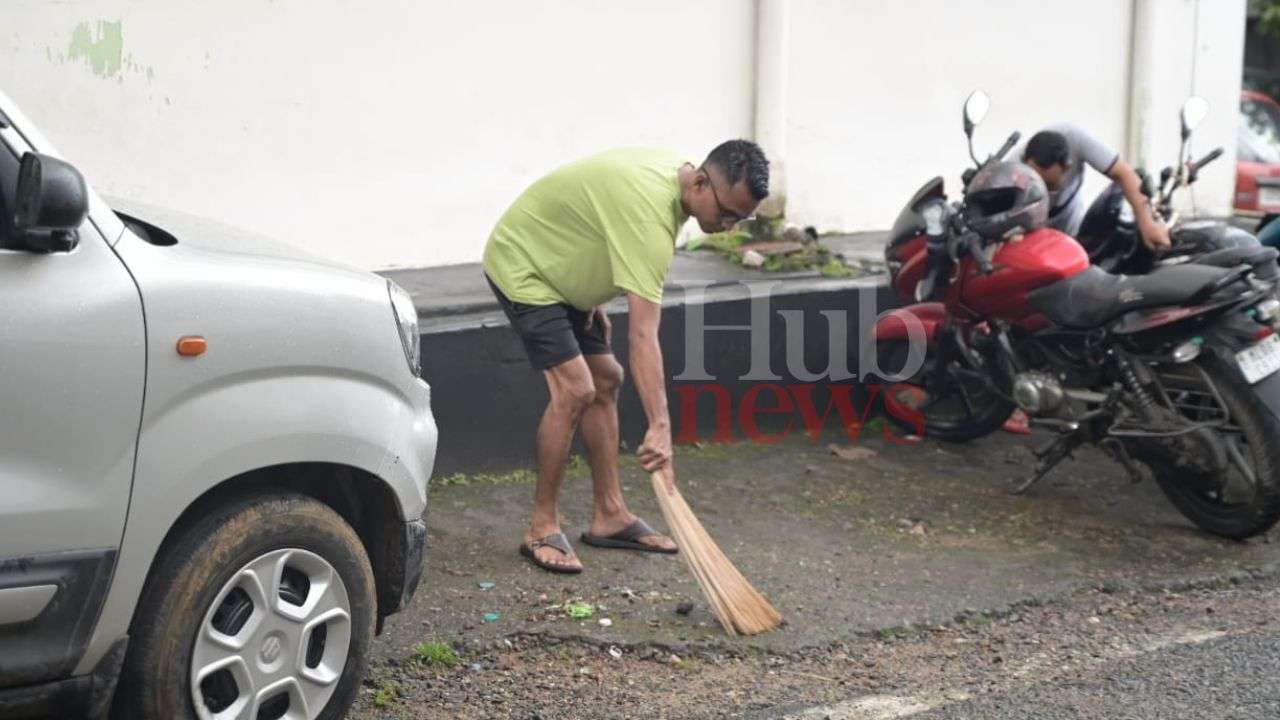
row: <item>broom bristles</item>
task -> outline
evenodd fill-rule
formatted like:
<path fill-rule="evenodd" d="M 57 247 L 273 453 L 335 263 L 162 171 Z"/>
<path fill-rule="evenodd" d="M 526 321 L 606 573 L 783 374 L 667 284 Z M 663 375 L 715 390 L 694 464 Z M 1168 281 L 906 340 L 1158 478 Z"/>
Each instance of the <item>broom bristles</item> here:
<path fill-rule="evenodd" d="M 752 635 L 775 629 L 782 623 L 782 616 L 744 577 L 714 542 L 677 489 L 666 481 L 662 470 L 651 474 L 652 483 L 663 515 L 681 554 L 695 577 L 714 614 L 729 635 Z"/>

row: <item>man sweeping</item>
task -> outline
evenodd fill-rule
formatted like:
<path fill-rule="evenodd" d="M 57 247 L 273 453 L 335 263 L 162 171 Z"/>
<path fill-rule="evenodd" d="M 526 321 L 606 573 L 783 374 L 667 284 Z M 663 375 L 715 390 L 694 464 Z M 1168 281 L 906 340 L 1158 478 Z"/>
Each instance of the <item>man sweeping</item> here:
<path fill-rule="evenodd" d="M 624 293 L 629 307 L 629 366 L 649 424 L 637 453 L 640 464 L 650 473 L 672 462 L 672 434 L 658 334 L 663 286 L 673 256 L 676 234 L 691 215 L 705 233 L 724 231 L 751 215 L 768 193 L 768 163 L 761 149 L 750 141 L 734 140 L 718 145 L 698 167 L 672 152 L 650 149 L 623 149 L 606 152 L 561 167 L 531 185 L 502 216 L 486 244 L 483 266 L 491 288 L 523 343 L 532 366 L 543 373 L 550 397 L 536 432 L 537 480 L 532 518 L 519 551 L 538 567 L 558 573 L 581 573 L 582 564 L 561 529 L 558 499 L 573 436 L 580 425 L 593 481 L 594 512 L 581 541 L 597 546 L 663 553 L 676 553 L 675 544 L 629 511 L 621 493 L 618 463 L 619 439 L 617 401 L 625 373 L 611 351 L 611 327 L 603 304 Z"/>

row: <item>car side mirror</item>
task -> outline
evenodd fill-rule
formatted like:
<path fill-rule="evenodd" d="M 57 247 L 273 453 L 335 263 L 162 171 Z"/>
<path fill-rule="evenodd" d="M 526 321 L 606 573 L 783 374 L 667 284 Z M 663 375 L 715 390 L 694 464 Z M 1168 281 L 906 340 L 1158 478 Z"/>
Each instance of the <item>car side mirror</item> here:
<path fill-rule="evenodd" d="M 982 122 L 989 109 L 990 103 L 989 97 L 983 90 L 976 90 L 968 96 L 964 104 L 963 118 L 964 124 L 964 131 L 967 136 L 971 137 L 975 127 Z"/>
<path fill-rule="evenodd" d="M 27 248 L 42 252 L 70 252 L 78 243 L 78 229 L 88 215 L 88 190 L 84 178 L 74 166 L 57 158 L 37 153 L 27 152 L 22 157 L 17 183 L 13 226 L 20 242 Z"/>
<path fill-rule="evenodd" d="M 1207 114 L 1209 109 L 1207 101 L 1198 96 L 1193 96 L 1184 103 L 1180 114 L 1183 140 L 1188 139 L 1190 135 L 1203 120 Z"/>

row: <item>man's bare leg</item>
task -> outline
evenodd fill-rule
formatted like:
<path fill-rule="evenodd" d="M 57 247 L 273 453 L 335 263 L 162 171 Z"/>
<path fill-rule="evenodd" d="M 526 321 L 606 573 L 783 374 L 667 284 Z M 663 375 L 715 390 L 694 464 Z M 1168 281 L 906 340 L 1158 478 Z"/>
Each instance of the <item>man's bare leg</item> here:
<path fill-rule="evenodd" d="M 585 411 L 591 405 L 595 393 L 591 373 L 584 358 L 580 356 L 543 371 L 550 395 L 550 399 L 539 424 L 536 439 L 536 459 L 538 474 L 535 490 L 535 504 L 531 524 L 525 535 L 525 541 L 530 542 L 561 531 L 558 500 L 572 440 L 577 426 Z M 567 557 L 556 549 L 544 546 L 535 549 L 535 556 L 542 562 L 564 567 L 582 567 L 577 557 Z"/>
<path fill-rule="evenodd" d="M 635 518 L 626 505 L 621 492 L 618 458 L 619 438 L 617 401 L 624 375 L 622 366 L 612 354 L 585 355 L 595 389 L 594 397 L 583 414 L 580 426 L 593 479 L 594 503 L 593 518 L 588 531 L 592 536 L 610 536 L 626 528 Z M 638 541 L 655 547 L 674 548 L 676 544 L 669 538 L 657 534 L 641 536 Z"/>

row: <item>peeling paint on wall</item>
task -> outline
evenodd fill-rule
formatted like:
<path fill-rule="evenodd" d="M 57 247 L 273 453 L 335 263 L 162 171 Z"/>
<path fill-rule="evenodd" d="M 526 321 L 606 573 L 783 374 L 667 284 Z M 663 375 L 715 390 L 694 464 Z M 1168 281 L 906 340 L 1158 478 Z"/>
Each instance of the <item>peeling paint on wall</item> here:
<path fill-rule="evenodd" d="M 73 30 L 67 57 L 72 60 L 81 60 L 99 77 L 112 77 L 119 73 L 122 65 L 123 55 L 122 22 L 97 21 L 95 33 L 89 22 L 80 22 Z"/>

